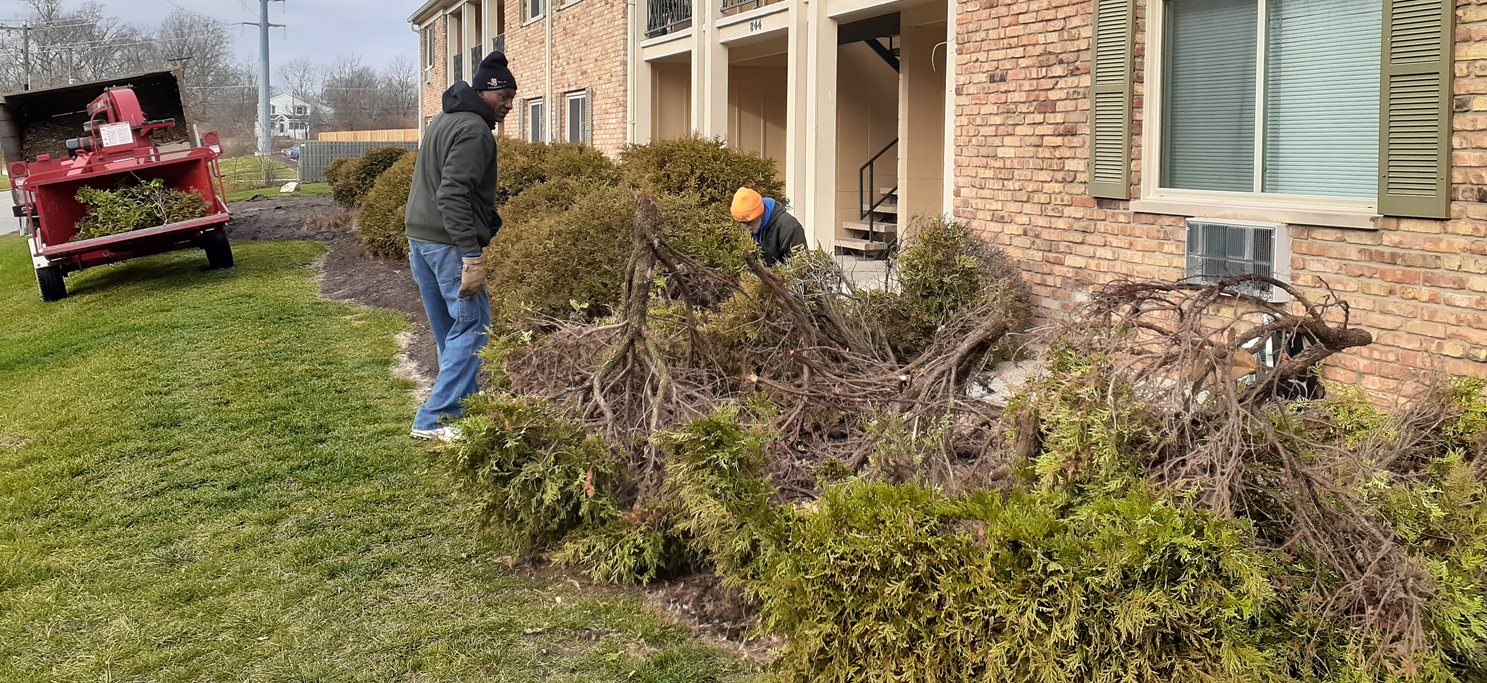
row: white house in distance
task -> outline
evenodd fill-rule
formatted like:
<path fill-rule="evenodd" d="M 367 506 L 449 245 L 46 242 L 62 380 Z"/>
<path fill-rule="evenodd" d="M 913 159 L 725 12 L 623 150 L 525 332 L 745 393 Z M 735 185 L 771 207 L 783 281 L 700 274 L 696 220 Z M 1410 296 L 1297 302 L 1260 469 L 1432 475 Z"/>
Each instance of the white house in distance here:
<path fill-rule="evenodd" d="M 270 115 L 273 126 L 273 136 L 284 137 L 296 140 L 306 140 L 310 138 L 310 126 L 312 105 L 289 94 L 279 94 L 270 98 Z"/>

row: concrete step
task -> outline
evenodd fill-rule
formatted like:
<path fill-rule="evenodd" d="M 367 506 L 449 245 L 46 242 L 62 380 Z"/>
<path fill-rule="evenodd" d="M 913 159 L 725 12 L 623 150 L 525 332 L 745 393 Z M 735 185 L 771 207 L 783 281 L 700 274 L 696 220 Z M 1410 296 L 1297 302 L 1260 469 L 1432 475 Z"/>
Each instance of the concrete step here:
<path fill-rule="evenodd" d="M 890 239 L 896 236 L 897 230 L 897 225 L 893 223 L 888 223 L 878 222 L 873 227 L 872 232 L 874 237 L 878 238 L 882 238 L 886 237 Z M 841 224 L 845 229 L 855 237 L 867 237 L 869 230 L 869 224 L 864 221 L 848 221 Z"/>
<path fill-rule="evenodd" d="M 871 205 L 863 205 L 862 210 L 865 211 L 872 210 L 880 213 L 891 214 L 899 214 L 899 208 L 897 202 L 886 202 L 875 209 L 871 208 Z"/>
<path fill-rule="evenodd" d="M 875 241 L 870 241 L 865 239 L 847 238 L 839 238 L 835 239 L 834 243 L 839 251 L 846 251 L 866 253 L 876 253 L 886 251 L 891 247 L 887 242 Z"/>

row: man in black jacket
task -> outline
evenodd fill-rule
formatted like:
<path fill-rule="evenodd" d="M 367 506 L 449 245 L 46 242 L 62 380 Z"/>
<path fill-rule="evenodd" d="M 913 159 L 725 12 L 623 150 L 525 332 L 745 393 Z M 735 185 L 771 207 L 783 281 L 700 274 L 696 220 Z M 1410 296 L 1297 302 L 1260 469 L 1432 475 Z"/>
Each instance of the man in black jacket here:
<path fill-rule="evenodd" d="M 405 233 L 409 241 L 411 270 L 420 290 L 438 352 L 439 372 L 428 401 L 416 411 L 411 437 L 446 442 L 459 438 L 458 432 L 442 422 L 461 416 L 463 398 L 477 391 L 478 353 L 488 342 L 491 314 L 482 252 L 502 224 L 494 206 L 497 171 L 496 145 L 492 130 L 512 110 L 517 86 L 502 52 L 493 52 L 480 64 L 470 85 L 459 81 L 443 94 L 443 112 L 428 125 L 421 141 L 406 210 Z"/>
<path fill-rule="evenodd" d="M 806 248 L 805 234 L 802 225 L 773 199 L 764 198 L 755 190 L 748 188 L 740 188 L 735 195 L 731 208 L 732 216 L 737 223 L 748 229 L 762 252 L 766 266 L 773 266 L 788 259 Z"/>

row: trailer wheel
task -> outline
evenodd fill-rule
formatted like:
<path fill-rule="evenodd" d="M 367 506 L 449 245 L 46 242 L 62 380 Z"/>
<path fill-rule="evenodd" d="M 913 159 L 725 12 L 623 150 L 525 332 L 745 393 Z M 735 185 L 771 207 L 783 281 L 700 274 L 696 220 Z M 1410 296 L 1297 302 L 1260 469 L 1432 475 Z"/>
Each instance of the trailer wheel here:
<path fill-rule="evenodd" d="M 203 248 L 208 258 L 209 268 L 214 269 L 231 268 L 235 263 L 229 240 L 225 232 L 217 232 L 206 239 Z"/>
<path fill-rule="evenodd" d="M 36 275 L 43 301 L 50 302 L 57 301 L 66 297 L 67 293 L 63 272 L 55 266 L 47 266 L 36 269 Z"/>

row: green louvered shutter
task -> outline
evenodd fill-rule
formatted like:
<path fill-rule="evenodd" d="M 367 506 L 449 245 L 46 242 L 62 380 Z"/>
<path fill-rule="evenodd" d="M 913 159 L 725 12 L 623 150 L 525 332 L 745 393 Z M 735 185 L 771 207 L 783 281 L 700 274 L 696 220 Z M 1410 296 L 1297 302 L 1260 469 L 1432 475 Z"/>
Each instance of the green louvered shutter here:
<path fill-rule="evenodd" d="M 1379 211 L 1382 215 L 1426 218 L 1449 218 L 1452 48 L 1454 8 L 1452 0 L 1385 0 L 1382 41 Z"/>
<path fill-rule="evenodd" d="M 1091 80 L 1091 142 L 1089 172 L 1089 192 L 1091 196 L 1116 199 L 1128 199 L 1130 183 L 1130 152 L 1135 9 L 1135 0 L 1096 0 L 1093 27 Z"/>

